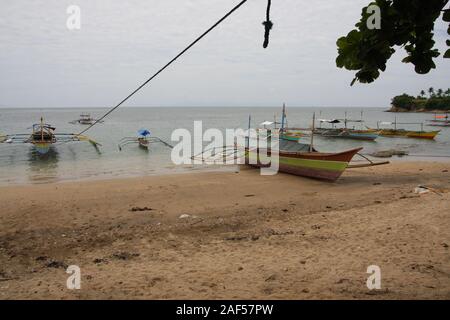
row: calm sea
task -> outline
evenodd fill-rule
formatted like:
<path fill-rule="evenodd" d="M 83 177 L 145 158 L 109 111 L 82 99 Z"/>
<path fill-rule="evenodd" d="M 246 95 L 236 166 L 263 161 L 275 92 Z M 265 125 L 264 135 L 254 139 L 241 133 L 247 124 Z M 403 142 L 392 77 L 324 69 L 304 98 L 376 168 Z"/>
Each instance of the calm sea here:
<path fill-rule="evenodd" d="M 93 128 L 86 134 L 103 145 L 98 152 L 88 143 L 68 143 L 55 145 L 49 154 L 43 157 L 37 155 L 32 146 L 25 144 L 0 144 L 0 185 L 35 183 L 91 179 L 105 179 L 115 177 L 124 177 L 167 174 L 197 170 L 212 170 L 201 166 L 175 166 L 170 159 L 170 150 L 161 145 L 153 145 L 150 151 L 146 152 L 135 145 L 126 146 L 123 151 L 119 151 L 118 144 L 120 139 L 124 137 L 136 136 L 137 129 L 148 128 L 154 135 L 169 142 L 173 129 L 184 128 L 192 131 L 194 121 L 203 121 L 203 129 L 216 128 L 223 130 L 229 128 L 247 128 L 249 114 L 251 114 L 253 127 L 266 120 L 273 121 L 274 116 L 279 120 L 282 108 L 123 108 L 110 115 L 105 122 Z M 55 126 L 57 133 L 78 133 L 85 127 L 81 125 L 73 125 L 68 122 L 79 118 L 80 113 L 86 112 L 98 119 L 107 109 L 78 109 L 0 109 L 0 134 L 29 133 L 31 124 L 39 122 L 41 116 L 49 123 Z M 450 156 L 450 128 L 441 128 L 441 133 L 435 141 L 431 141 L 401 138 L 387 138 L 381 137 L 375 142 L 366 142 L 347 140 L 335 140 L 315 137 L 315 146 L 321 151 L 337 151 L 362 146 L 365 153 L 394 148 L 405 150 L 416 156 L 425 155 Z M 386 113 L 382 108 L 288 108 L 287 113 L 289 127 L 310 127 L 314 111 L 318 118 L 343 118 L 347 112 L 348 119 L 360 119 L 362 114 L 367 126 L 376 127 L 377 121 L 394 121 L 395 115 L 398 122 L 417 123 L 432 119 L 433 115 L 416 113 L 400 114 Z M 406 125 L 402 127 L 420 131 L 420 125 Z M 443 157 L 431 158 L 436 161 L 447 159 Z M 426 127 L 425 130 L 435 130 L 440 128 Z"/>

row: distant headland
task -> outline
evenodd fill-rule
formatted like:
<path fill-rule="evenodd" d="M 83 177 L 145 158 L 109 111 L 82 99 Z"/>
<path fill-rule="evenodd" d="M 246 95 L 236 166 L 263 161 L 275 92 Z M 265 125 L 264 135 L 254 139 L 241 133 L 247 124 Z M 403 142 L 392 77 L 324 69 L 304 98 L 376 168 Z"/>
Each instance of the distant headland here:
<path fill-rule="evenodd" d="M 450 88 L 445 91 L 443 89 L 439 89 L 435 91 L 434 88 L 429 88 L 427 94 L 423 89 L 417 97 L 412 96 L 407 94 L 406 93 L 395 97 L 392 100 L 392 106 L 389 112 L 450 112 Z"/>

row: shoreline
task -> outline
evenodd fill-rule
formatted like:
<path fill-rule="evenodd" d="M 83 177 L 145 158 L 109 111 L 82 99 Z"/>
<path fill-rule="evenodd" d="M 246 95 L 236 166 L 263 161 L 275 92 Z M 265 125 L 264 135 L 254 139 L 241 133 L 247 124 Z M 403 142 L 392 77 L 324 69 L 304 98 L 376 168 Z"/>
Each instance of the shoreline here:
<path fill-rule="evenodd" d="M 80 178 L 76 179 L 72 178 L 62 178 L 56 181 L 30 182 L 18 182 L 8 181 L 8 183 L 0 183 L 0 188 L 34 186 L 59 184 L 74 183 L 83 183 L 107 181 L 125 180 L 145 178 L 160 177 L 186 175 L 204 173 L 231 173 L 242 170 L 249 170 L 244 165 L 237 169 L 237 165 L 221 165 L 219 166 L 201 167 L 189 170 L 182 170 L 174 172 L 162 171 L 158 173 L 154 173 L 145 175 L 137 175 L 132 174 L 115 176 L 106 174 L 87 178 Z M 439 163 L 441 164 L 450 163 L 450 156 L 442 155 L 433 155 L 435 156 L 427 155 L 422 156 L 414 155 L 409 155 L 401 157 L 395 156 L 387 158 L 372 158 L 373 161 L 388 161 L 392 163 Z M 301 179 L 307 179 L 304 177 L 298 177 Z"/>
<path fill-rule="evenodd" d="M 0 240 L 0 299 L 320 299 L 450 299 L 450 293 L 450 222 L 448 208 L 450 197 L 450 175 L 446 163 L 396 162 L 389 166 L 349 170 L 335 184 L 282 174 L 271 177 L 260 176 L 257 169 L 244 169 L 239 172 L 214 172 L 87 182 L 72 182 L 41 185 L 1 187 Z M 374 292 L 366 289 L 367 266 L 380 265 L 383 275 L 382 290 Z M 81 290 L 67 290 L 65 268 L 70 265 L 80 266 L 82 274 Z M 413 190 L 420 184 L 438 191 L 417 196 Z"/>

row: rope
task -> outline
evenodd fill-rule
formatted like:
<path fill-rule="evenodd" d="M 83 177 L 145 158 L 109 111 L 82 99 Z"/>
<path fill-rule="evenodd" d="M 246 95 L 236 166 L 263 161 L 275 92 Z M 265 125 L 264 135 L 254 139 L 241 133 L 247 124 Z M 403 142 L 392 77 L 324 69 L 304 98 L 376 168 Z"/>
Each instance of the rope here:
<path fill-rule="evenodd" d="M 266 21 L 265 21 L 262 23 L 265 28 L 264 40 L 263 47 L 264 49 L 268 47 L 269 43 L 270 32 L 273 26 L 273 24 L 271 20 L 270 19 L 271 1 L 272 0 L 268 0 L 266 15 Z"/>
<path fill-rule="evenodd" d="M 129 95 L 100 118 L 98 119 L 92 124 L 77 135 L 78 136 L 83 134 L 89 130 L 98 123 L 100 122 L 124 103 L 139 91 L 162 72 L 179 58 L 190 49 L 204 37 L 219 25 L 244 4 L 249 0 L 243 0 L 238 4 L 224 16 L 208 29 L 200 36 L 196 39 L 176 56 L 169 62 L 143 83 Z M 270 4 L 271 0 L 269 0 L 268 13 L 268 17 L 270 12 Z M 268 42 L 268 36 L 267 25 L 266 28 L 267 40 Z"/>

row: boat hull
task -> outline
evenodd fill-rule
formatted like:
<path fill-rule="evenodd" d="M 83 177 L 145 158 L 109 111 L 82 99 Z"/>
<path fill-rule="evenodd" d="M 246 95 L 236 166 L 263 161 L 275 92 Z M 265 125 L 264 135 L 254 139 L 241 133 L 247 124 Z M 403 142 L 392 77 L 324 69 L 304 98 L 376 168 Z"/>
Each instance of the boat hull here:
<path fill-rule="evenodd" d="M 409 138 L 426 139 L 432 140 L 441 132 L 439 131 L 411 131 L 400 129 L 397 130 L 393 129 L 384 129 L 379 132 L 379 135 L 386 137 L 405 137 Z"/>
<path fill-rule="evenodd" d="M 439 131 L 435 131 L 431 132 L 411 132 L 406 135 L 409 138 L 426 139 L 433 140 L 439 133 Z"/>
<path fill-rule="evenodd" d="M 40 154 L 47 154 L 49 152 L 51 145 L 51 143 L 47 143 L 37 142 L 38 143 L 33 143 L 34 146 L 36 151 Z"/>
<path fill-rule="evenodd" d="M 311 178 L 332 181 L 336 181 L 343 174 L 352 158 L 363 148 L 359 148 L 339 153 L 329 153 L 309 152 L 301 153 L 279 152 L 279 171 L 285 173 Z M 247 156 L 246 163 L 251 166 L 256 167 L 270 167 L 267 165 L 262 165 L 258 160 L 257 151 L 248 151 Z"/>
<path fill-rule="evenodd" d="M 328 129 L 320 129 L 315 132 L 319 134 L 323 137 L 330 138 L 345 139 L 358 140 L 371 141 L 375 141 L 379 137 L 379 133 L 376 131 L 370 131 L 350 130 Z"/>

